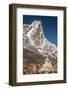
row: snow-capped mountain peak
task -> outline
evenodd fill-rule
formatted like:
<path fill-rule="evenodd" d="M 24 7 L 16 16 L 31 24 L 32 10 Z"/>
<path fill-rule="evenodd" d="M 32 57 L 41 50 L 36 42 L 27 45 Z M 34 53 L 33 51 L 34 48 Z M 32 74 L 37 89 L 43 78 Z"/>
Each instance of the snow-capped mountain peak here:
<path fill-rule="evenodd" d="M 32 22 L 33 23 L 29 25 L 25 24 L 23 26 L 24 31 L 23 35 L 24 37 L 23 38 L 24 44 L 24 48 L 27 48 L 33 51 L 36 51 L 42 55 L 45 56 L 47 55 L 48 57 L 48 55 L 55 59 L 57 58 L 57 47 L 53 44 L 50 42 L 49 42 L 47 38 L 45 38 L 42 25 L 41 21 L 38 21 L 36 20 Z"/>

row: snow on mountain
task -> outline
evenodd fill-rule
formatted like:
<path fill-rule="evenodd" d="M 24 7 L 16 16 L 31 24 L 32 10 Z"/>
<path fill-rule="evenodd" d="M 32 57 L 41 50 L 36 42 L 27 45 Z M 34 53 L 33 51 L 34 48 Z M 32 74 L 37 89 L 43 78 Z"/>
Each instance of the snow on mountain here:
<path fill-rule="evenodd" d="M 49 42 L 47 38 L 45 38 L 43 31 L 42 25 L 41 21 L 38 21 L 36 20 L 32 22 L 33 23 L 29 25 L 25 24 L 23 26 L 24 30 L 23 37 L 24 35 L 23 40 L 24 44 L 24 48 L 27 48 L 33 51 L 35 51 L 35 50 L 42 54 L 44 56 L 46 56 L 46 54 L 51 56 L 52 57 L 56 59 L 57 57 L 57 47 L 53 44 L 50 42 Z"/>
<path fill-rule="evenodd" d="M 47 73 L 52 72 L 57 72 L 57 49 L 56 45 L 55 45 L 49 41 L 48 40 L 44 34 L 42 25 L 41 21 L 38 21 L 36 20 L 31 23 L 33 24 L 27 25 L 29 24 L 24 24 L 23 27 L 23 60 L 24 58 L 23 63 L 25 64 L 29 63 L 36 64 L 40 64 L 41 63 L 42 64 L 42 68 L 40 68 L 38 72 L 40 73 L 43 72 Z"/>

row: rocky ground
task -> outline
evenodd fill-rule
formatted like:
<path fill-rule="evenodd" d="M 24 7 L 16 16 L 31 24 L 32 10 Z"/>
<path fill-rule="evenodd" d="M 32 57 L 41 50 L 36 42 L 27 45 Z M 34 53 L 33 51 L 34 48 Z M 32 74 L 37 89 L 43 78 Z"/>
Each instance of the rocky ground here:
<path fill-rule="evenodd" d="M 52 63 L 52 66 L 49 70 L 48 67 L 47 68 L 46 66 L 47 70 L 41 70 L 43 65 L 44 64 L 24 64 L 23 67 L 23 74 L 27 75 L 28 74 L 44 74 L 49 73 L 47 74 L 53 73 L 57 73 L 57 64 L 55 64 L 53 65 Z M 52 69 L 51 70 L 51 68 L 52 68 Z"/>
<path fill-rule="evenodd" d="M 38 52 L 36 51 L 32 51 L 28 49 L 24 48 L 23 51 L 24 49 L 23 56 L 23 74 L 26 74 L 24 75 L 29 74 L 40 74 L 45 73 L 43 74 L 50 73 L 57 73 L 57 62 L 56 61 L 58 60 L 56 60 L 50 56 L 44 56 Z"/>

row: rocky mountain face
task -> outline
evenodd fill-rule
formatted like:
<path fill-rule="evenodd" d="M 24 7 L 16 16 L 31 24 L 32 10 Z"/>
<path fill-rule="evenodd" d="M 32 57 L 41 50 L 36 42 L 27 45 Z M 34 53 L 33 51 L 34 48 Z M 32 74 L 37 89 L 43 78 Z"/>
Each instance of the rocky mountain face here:
<path fill-rule="evenodd" d="M 41 21 L 38 21 L 36 20 L 32 22 L 33 23 L 29 25 L 25 24 L 23 26 L 23 56 L 24 70 L 23 70 L 26 75 L 28 73 L 24 71 L 28 71 L 24 68 L 28 66 L 24 66 L 28 64 L 29 67 L 29 64 L 33 64 L 32 65 L 34 64 L 34 72 L 33 73 L 42 73 L 42 72 L 46 73 L 47 71 L 47 73 L 52 72 L 57 72 L 57 69 L 53 68 L 56 67 L 57 68 L 56 64 L 57 66 L 57 47 L 55 45 L 48 41 L 48 40 L 44 35 L 43 29 Z M 37 72 L 35 70 L 36 69 L 37 69 L 35 65 L 39 64 L 37 65 L 42 64 L 40 68 L 39 68 Z M 28 74 L 30 74 L 29 72 Z"/>

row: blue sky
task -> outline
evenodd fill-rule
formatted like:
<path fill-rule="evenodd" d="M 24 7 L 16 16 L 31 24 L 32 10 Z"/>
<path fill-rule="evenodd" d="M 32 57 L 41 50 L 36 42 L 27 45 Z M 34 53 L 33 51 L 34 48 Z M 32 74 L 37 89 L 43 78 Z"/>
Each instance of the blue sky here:
<path fill-rule="evenodd" d="M 57 46 L 57 17 L 55 16 L 39 16 L 27 15 L 23 15 L 23 24 L 30 24 L 35 20 L 40 20 L 42 23 L 42 25 L 45 37 L 51 42 Z"/>

